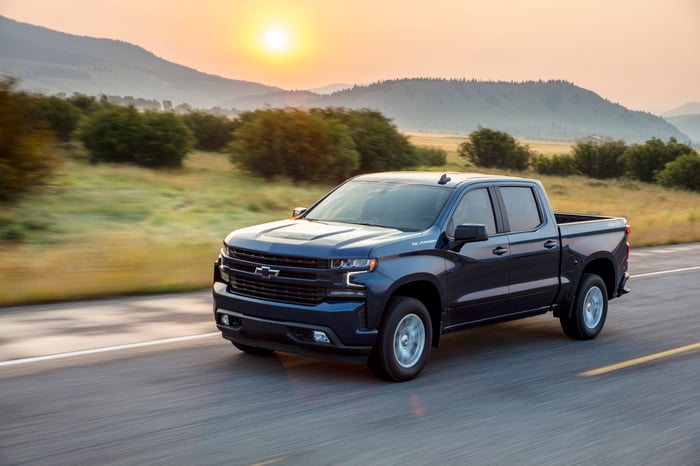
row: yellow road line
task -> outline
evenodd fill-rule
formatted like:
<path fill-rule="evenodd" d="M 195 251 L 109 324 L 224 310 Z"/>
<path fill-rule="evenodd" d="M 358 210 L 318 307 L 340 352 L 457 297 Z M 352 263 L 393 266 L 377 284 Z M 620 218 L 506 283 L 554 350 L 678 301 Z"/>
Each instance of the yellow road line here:
<path fill-rule="evenodd" d="M 580 373 L 579 376 L 583 376 L 585 377 L 599 375 L 630 367 L 652 361 L 676 355 L 682 353 L 691 351 L 696 349 L 700 349 L 700 343 L 696 343 L 681 347 L 641 357 L 606 366 Z"/>

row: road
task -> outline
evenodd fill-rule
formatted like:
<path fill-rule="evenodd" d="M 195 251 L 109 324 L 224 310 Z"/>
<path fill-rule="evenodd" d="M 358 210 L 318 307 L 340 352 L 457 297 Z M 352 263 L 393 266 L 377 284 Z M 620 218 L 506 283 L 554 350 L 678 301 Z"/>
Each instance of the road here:
<path fill-rule="evenodd" d="M 433 351 L 424 372 L 414 381 L 395 385 L 377 380 L 364 366 L 325 362 L 284 354 L 266 358 L 241 354 L 214 332 L 208 292 L 55 305 L 0 309 L 0 464 L 130 464 L 337 465 L 421 465 L 425 464 L 484 465 L 700 465 L 700 243 L 634 250 L 630 261 L 632 293 L 611 302 L 605 329 L 596 340 L 584 342 L 568 340 L 550 315 L 450 334 L 439 349 Z"/>

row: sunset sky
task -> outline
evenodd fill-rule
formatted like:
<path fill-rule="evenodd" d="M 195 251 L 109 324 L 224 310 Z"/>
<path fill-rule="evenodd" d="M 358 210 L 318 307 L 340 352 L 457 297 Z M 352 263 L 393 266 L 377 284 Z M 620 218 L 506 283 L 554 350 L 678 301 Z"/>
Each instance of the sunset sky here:
<path fill-rule="evenodd" d="M 136 44 L 167 60 L 229 78 L 252 81 L 289 89 L 308 89 L 335 83 L 369 83 L 381 80 L 410 77 L 458 78 L 512 81 L 562 79 L 591 90 L 610 100 L 636 110 L 663 112 L 690 101 L 700 101 L 700 0 L 355 0 L 349 1 L 317 0 L 0 0 L 0 14 L 12 19 L 79 35 L 116 39 Z"/>

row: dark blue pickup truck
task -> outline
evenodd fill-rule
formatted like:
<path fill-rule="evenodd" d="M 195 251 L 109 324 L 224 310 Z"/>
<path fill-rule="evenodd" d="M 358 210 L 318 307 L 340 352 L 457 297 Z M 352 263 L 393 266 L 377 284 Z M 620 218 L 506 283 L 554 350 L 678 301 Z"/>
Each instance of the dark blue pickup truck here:
<path fill-rule="evenodd" d="M 363 175 L 346 181 L 308 209 L 295 208 L 294 218 L 241 229 L 228 234 L 214 268 L 213 298 L 215 321 L 224 338 L 246 353 L 263 354 L 279 351 L 367 363 L 377 376 L 398 382 L 416 377 L 424 367 L 432 346 L 438 348 L 442 334 L 473 326 L 532 316 L 552 311 L 567 336 L 577 339 L 593 339 L 603 329 L 609 300 L 628 292 L 629 227 L 624 218 L 554 213 L 541 184 L 537 180 L 467 173 L 398 172 Z"/>

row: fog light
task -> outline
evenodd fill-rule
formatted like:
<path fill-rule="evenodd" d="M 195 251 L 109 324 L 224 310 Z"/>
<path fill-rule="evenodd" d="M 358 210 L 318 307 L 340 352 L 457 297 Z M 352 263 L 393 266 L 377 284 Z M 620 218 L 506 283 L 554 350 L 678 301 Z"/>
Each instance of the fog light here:
<path fill-rule="evenodd" d="M 229 326 L 229 316 L 225 314 L 221 314 L 220 323 L 223 325 Z"/>
<path fill-rule="evenodd" d="M 324 331 L 318 331 L 314 330 L 313 333 L 313 337 L 315 342 L 324 343 L 330 343 L 330 340 Z"/>

